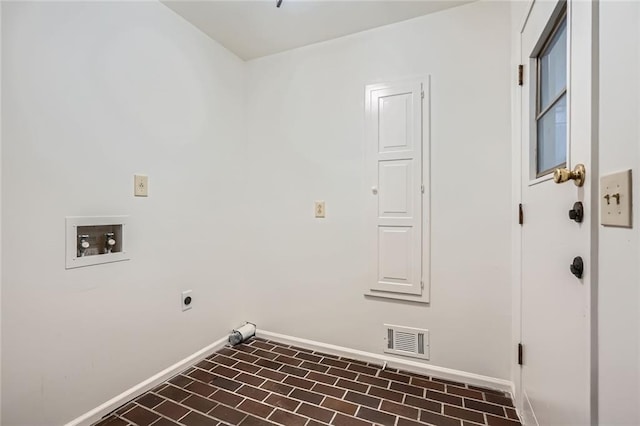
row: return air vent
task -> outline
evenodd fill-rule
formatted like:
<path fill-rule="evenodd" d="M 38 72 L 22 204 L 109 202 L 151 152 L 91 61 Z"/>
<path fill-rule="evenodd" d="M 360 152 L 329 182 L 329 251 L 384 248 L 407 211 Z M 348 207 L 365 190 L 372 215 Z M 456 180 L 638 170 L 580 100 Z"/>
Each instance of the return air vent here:
<path fill-rule="evenodd" d="M 429 359 L 429 330 L 397 326 L 385 324 L 386 334 L 386 343 L 384 352 L 394 354 L 410 357 L 424 359 Z"/>

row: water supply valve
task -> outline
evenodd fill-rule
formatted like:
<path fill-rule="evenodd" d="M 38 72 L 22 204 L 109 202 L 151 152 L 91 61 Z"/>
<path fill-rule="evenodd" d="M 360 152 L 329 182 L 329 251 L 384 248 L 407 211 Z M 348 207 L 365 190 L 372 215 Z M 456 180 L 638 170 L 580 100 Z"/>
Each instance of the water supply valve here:
<path fill-rule="evenodd" d="M 90 248 L 90 244 L 88 240 L 89 239 L 89 235 L 83 234 L 82 235 L 78 235 L 78 257 L 82 257 L 85 256 L 86 251 Z"/>
<path fill-rule="evenodd" d="M 111 253 L 113 249 L 116 244 L 116 240 L 114 238 L 115 234 L 113 232 L 109 232 L 105 234 L 105 252 L 107 253 Z"/>

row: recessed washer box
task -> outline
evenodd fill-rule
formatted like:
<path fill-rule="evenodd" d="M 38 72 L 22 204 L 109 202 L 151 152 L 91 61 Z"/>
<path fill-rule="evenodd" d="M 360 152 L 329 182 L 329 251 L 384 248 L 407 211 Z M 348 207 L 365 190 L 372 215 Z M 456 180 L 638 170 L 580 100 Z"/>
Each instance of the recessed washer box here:
<path fill-rule="evenodd" d="M 126 248 L 128 216 L 114 216 L 84 217 L 74 216 L 76 217 L 66 217 L 66 269 L 129 260 L 130 255 Z"/>

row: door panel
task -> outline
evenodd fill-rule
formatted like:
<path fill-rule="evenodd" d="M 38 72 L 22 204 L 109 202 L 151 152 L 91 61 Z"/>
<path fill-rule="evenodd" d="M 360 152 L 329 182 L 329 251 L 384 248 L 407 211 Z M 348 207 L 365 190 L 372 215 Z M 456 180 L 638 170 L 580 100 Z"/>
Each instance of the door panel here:
<path fill-rule="evenodd" d="M 379 216 L 386 218 L 411 218 L 413 214 L 413 210 L 414 204 L 412 199 L 413 177 L 413 160 L 394 160 L 392 161 L 381 161 L 379 164 L 379 196 L 380 200 L 379 205 Z"/>
<path fill-rule="evenodd" d="M 378 97 L 379 119 L 379 144 L 380 152 L 392 152 L 412 150 L 412 128 L 413 124 L 412 101 L 413 93 L 405 93 L 388 96 Z"/>
<path fill-rule="evenodd" d="M 379 227 L 379 257 L 378 261 L 379 269 L 379 282 L 391 285 L 411 285 L 412 271 L 412 265 L 411 260 L 413 256 L 411 252 L 413 248 L 413 228 L 409 227 Z"/>
<path fill-rule="evenodd" d="M 376 272 L 369 287 L 371 291 L 417 295 L 422 293 L 422 161 L 422 83 L 418 81 L 372 86 L 367 87 L 368 114 L 367 119 L 367 166 L 372 193 L 371 207 L 369 211 L 371 239 Z"/>
<path fill-rule="evenodd" d="M 591 123 L 591 2 L 575 2 L 535 1 L 521 35 L 521 63 L 525 65 L 525 77 L 521 95 L 521 138 L 522 142 L 521 191 L 525 217 L 521 232 L 521 339 L 524 346 L 524 361 L 521 372 L 522 395 L 528 403 L 523 407 L 525 419 L 536 419 L 539 425 L 585 425 L 591 423 L 591 303 L 590 294 L 593 281 L 590 271 L 596 259 L 591 257 L 592 231 L 592 216 L 589 210 L 581 224 L 569 220 L 568 212 L 575 201 L 582 201 L 588 211 L 592 200 Z M 553 130 L 567 136 L 567 167 L 571 169 L 579 162 L 587 168 L 587 180 L 583 187 L 578 187 L 571 181 L 557 185 L 549 175 L 536 177 L 537 158 L 536 141 L 538 126 L 536 115 L 537 56 L 562 15 L 566 7 L 568 63 L 566 104 L 568 121 L 566 130 L 559 126 Z M 585 272 L 581 280 L 570 273 L 569 266 L 575 256 L 581 256 L 585 264 Z M 575 46 L 572 40 L 579 40 L 589 48 Z"/>

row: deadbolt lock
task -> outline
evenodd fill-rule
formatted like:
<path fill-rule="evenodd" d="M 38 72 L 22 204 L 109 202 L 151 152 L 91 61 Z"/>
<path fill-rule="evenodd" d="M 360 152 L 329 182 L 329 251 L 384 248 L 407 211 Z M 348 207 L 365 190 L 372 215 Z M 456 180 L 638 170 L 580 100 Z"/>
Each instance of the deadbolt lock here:
<path fill-rule="evenodd" d="M 583 220 L 584 214 L 584 208 L 582 202 L 578 201 L 578 202 L 574 203 L 573 207 L 569 212 L 569 218 L 574 221 L 580 224 Z"/>
<path fill-rule="evenodd" d="M 573 171 L 566 168 L 559 168 L 554 171 L 554 176 L 553 176 L 555 183 L 563 183 L 569 180 L 574 180 L 575 185 L 579 187 L 583 186 L 584 182 L 585 182 L 586 172 L 585 166 L 583 164 L 579 164 L 575 166 Z"/>
<path fill-rule="evenodd" d="M 584 270 L 584 263 L 582 257 L 578 256 L 573 259 L 572 265 L 571 263 L 570 268 L 570 272 L 575 276 L 580 279 L 582 278 Z"/>

